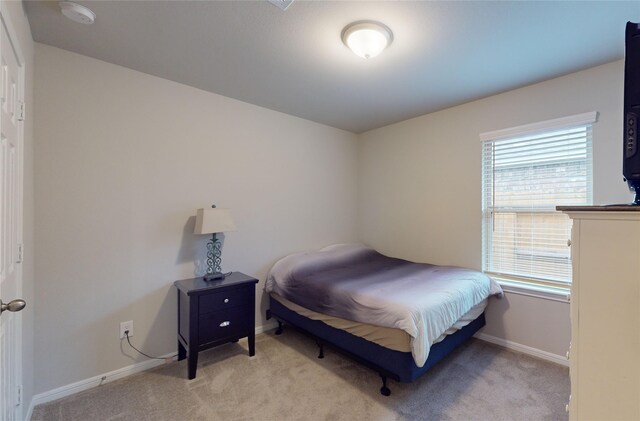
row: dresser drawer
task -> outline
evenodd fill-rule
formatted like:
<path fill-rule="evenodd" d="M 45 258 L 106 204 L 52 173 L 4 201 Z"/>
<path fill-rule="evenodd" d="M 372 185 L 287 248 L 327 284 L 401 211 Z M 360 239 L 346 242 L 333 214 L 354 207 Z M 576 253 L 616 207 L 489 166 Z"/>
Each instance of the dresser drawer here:
<path fill-rule="evenodd" d="M 245 287 L 236 288 L 200 296 L 199 300 L 200 314 L 232 308 L 249 304 L 252 298 L 250 294 L 254 293 L 253 290 Z"/>
<path fill-rule="evenodd" d="M 221 311 L 204 314 L 199 316 L 199 323 L 200 343 L 203 344 L 235 336 L 241 337 L 246 336 L 252 321 L 249 319 L 254 313 L 247 307 L 235 307 L 228 310 Z"/>

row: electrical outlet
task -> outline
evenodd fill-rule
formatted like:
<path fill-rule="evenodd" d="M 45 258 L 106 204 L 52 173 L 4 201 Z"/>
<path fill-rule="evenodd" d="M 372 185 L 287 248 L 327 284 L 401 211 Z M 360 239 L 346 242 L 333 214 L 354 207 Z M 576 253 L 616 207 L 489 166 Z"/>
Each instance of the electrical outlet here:
<path fill-rule="evenodd" d="M 128 331 L 128 335 L 129 337 L 133 336 L 133 321 L 127 321 L 125 322 L 121 322 L 120 325 L 120 331 L 119 329 L 120 335 L 120 339 L 122 339 L 126 338 L 125 331 Z"/>

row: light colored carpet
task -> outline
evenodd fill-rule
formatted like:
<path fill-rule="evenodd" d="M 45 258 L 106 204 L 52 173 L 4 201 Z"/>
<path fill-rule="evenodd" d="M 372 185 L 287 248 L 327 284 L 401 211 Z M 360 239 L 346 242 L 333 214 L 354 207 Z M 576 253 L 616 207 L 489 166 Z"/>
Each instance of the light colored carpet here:
<path fill-rule="evenodd" d="M 389 381 L 392 396 L 384 397 L 378 392 L 382 381 L 377 373 L 356 363 L 325 346 L 325 359 L 317 359 L 317 348 L 313 340 L 290 328 L 285 328 L 284 335 L 276 336 L 271 332 L 256 336 L 256 356 L 249 359 L 245 340 L 215 348 L 201 353 L 196 380 L 187 380 L 186 360 L 162 366 L 35 408 L 32 420 L 265 420 L 566 420 L 565 404 L 568 399 L 570 386 L 567 368 L 517 353 L 474 339 L 449 356 L 415 382 L 408 384 Z"/>

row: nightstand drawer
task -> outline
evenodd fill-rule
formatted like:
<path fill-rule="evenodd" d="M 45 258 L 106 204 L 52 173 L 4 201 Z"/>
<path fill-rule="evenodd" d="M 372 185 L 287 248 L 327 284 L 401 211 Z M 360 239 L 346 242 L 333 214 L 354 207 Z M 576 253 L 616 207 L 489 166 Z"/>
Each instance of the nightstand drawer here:
<path fill-rule="evenodd" d="M 203 344 L 233 336 L 246 336 L 250 323 L 249 317 L 254 313 L 247 307 L 235 307 L 228 310 L 203 314 L 199 318 L 200 343 Z"/>
<path fill-rule="evenodd" d="M 236 288 L 200 296 L 200 314 L 241 306 L 249 304 L 252 298 L 250 294 L 254 293 L 253 288 L 251 290 L 242 286 L 241 288 Z"/>

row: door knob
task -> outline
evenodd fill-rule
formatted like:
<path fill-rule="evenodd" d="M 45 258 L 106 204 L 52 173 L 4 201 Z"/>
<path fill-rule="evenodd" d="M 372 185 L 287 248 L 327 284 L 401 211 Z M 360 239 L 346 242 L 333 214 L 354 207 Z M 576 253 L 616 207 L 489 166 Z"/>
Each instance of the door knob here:
<path fill-rule="evenodd" d="M 24 300 L 20 299 L 15 299 L 8 303 L 3 303 L 1 299 L 0 302 L 0 314 L 5 311 L 7 310 L 12 312 L 16 312 L 20 311 L 26 306 L 26 302 Z"/>

